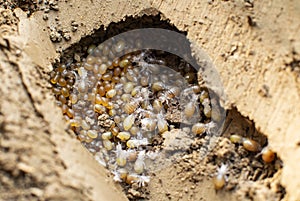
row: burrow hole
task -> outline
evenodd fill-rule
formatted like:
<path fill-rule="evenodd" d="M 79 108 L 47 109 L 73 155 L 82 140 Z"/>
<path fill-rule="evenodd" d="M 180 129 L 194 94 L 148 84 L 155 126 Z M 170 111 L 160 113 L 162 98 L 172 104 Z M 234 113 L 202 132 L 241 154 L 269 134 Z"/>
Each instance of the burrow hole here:
<path fill-rule="evenodd" d="M 96 160 L 110 170 L 115 180 L 121 183 L 128 198 L 132 200 L 141 198 L 148 199 L 150 194 L 147 188 L 156 170 L 176 164 L 190 165 L 185 159 L 179 160 L 183 156 L 193 155 L 197 152 L 195 160 L 204 159 L 195 167 L 202 170 L 200 174 L 188 179 L 195 183 L 200 182 L 202 176 L 213 177 L 224 163 L 227 168 L 225 185 L 215 187 L 227 191 L 235 191 L 242 188 L 239 184 L 245 181 L 262 181 L 273 176 L 282 166 L 280 159 L 271 151 L 262 159 L 261 149 L 268 146 L 267 138 L 256 130 L 255 125 L 246 118 L 241 116 L 237 110 L 224 111 L 220 105 L 218 97 L 204 85 L 197 84 L 201 76 L 197 74 L 197 70 L 189 61 L 196 61 L 191 55 L 190 42 L 186 39 L 182 41 L 173 41 L 172 47 L 184 49 L 186 57 L 182 58 L 167 51 L 148 49 L 138 49 L 135 45 L 144 41 L 138 36 L 133 40 L 113 40 L 103 45 L 103 42 L 121 33 L 142 28 L 158 28 L 172 31 L 185 35 L 187 33 L 179 30 L 167 20 L 162 20 L 160 15 L 150 16 L 146 15 L 138 18 L 128 17 L 119 23 L 111 23 L 105 30 L 102 26 L 91 35 L 81 39 L 78 43 L 63 51 L 59 62 L 54 64 L 54 69 L 50 74 L 50 81 L 53 86 L 53 93 L 70 128 L 85 147 L 94 155 Z M 218 135 L 214 126 L 218 126 L 221 120 L 224 124 Z M 284 194 L 284 188 L 276 194 L 281 199 Z M 140 193 L 134 195 L 129 192 L 133 188 Z M 225 122 L 218 113 L 226 114 Z M 184 174 L 192 169 L 186 168 Z M 213 113 L 211 108 L 217 108 Z M 209 165 L 215 168 L 205 168 Z M 116 56 L 117 52 L 122 56 Z"/>

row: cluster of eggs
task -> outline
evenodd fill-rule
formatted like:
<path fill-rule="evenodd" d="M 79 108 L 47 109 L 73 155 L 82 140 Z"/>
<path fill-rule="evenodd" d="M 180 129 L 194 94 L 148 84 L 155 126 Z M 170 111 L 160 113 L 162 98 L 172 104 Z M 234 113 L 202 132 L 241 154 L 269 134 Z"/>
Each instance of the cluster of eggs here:
<path fill-rule="evenodd" d="M 150 181 L 147 175 L 147 164 L 151 163 L 159 154 L 152 141 L 155 136 L 161 135 L 170 129 L 171 120 L 166 118 L 166 114 L 172 112 L 172 108 L 177 107 L 181 112 L 180 120 L 191 127 L 191 132 L 198 136 L 214 126 L 211 119 L 212 114 L 211 103 L 208 91 L 197 86 L 197 73 L 187 62 L 166 53 L 149 50 L 133 50 L 128 42 L 120 40 L 113 43 L 91 46 L 88 50 L 89 55 L 80 62 L 64 65 L 59 65 L 50 75 L 50 81 L 54 85 L 53 91 L 66 119 L 80 140 L 102 165 L 106 166 L 114 175 L 115 181 L 124 181 L 129 184 L 137 183 L 141 186 Z M 174 66 L 174 60 L 179 61 Z"/>

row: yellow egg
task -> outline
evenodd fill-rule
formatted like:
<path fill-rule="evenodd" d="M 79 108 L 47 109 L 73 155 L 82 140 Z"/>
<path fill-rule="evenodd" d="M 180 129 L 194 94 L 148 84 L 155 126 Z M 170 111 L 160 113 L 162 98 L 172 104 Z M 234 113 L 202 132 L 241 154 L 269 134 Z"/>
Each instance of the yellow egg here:
<path fill-rule="evenodd" d="M 129 132 L 119 132 L 117 136 L 120 140 L 124 141 L 128 141 L 126 140 L 130 139 L 130 137 L 131 137 Z"/>

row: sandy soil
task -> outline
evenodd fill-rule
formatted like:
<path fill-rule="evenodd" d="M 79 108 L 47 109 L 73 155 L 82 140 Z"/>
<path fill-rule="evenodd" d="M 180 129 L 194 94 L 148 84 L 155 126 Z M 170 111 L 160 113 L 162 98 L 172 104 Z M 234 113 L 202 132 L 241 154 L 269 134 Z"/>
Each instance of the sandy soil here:
<path fill-rule="evenodd" d="M 268 3 L 252 1 L 192 1 L 188 2 L 154 1 L 129 2 L 123 1 L 93 1 L 84 3 L 67 1 L 48 1 L 37 3 L 30 1 L 0 1 L 0 75 L 2 80 L 0 107 L 0 199 L 5 200 L 108 200 L 119 200 L 136 199 L 140 196 L 153 200 L 300 200 L 300 174 L 296 171 L 299 167 L 299 112 L 299 40 L 299 14 L 300 4 L 293 0 L 286 2 L 276 1 Z M 207 137 L 196 139 L 193 145 L 181 156 L 169 165 L 164 166 L 152 175 L 152 182 L 140 193 L 133 187 L 123 189 L 119 184 L 114 183 L 106 170 L 100 166 L 76 139 L 74 134 L 68 130 L 61 114 L 60 108 L 56 106 L 49 82 L 49 74 L 52 70 L 52 64 L 59 60 L 66 48 L 74 48 L 85 37 L 91 34 L 96 30 L 106 28 L 112 22 L 120 22 L 126 18 L 138 18 L 145 14 L 156 16 L 160 12 L 162 18 L 182 31 L 187 32 L 187 38 L 201 46 L 211 58 L 224 84 L 226 98 L 224 106 L 228 109 L 228 116 L 222 137 L 216 137 L 217 146 L 202 159 L 201 152 L 206 145 Z M 232 133 L 254 138 L 264 146 L 267 142 L 277 154 L 277 159 L 270 164 L 266 164 L 254 153 L 247 152 L 240 146 L 232 143 L 227 139 Z M 213 186 L 212 178 L 220 165 L 227 161 L 229 179 L 224 189 L 216 191 Z"/>

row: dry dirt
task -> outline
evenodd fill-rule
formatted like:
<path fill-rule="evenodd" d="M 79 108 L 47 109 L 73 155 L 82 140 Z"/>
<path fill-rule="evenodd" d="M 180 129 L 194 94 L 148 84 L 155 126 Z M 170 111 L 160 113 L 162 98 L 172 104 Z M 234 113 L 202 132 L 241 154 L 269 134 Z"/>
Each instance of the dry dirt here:
<path fill-rule="evenodd" d="M 200 46 L 211 58 L 223 82 L 226 97 L 224 105 L 228 112 L 225 128 L 222 136 L 216 138 L 217 146 L 203 158 L 202 153 L 209 136 L 200 137 L 176 160 L 153 173 L 151 181 L 140 196 L 155 200 L 285 200 L 296 201 L 300 200 L 300 174 L 298 173 L 300 157 L 300 123 L 299 79 L 300 59 L 300 4 L 297 0 L 264 2 L 248 0 L 214 1 L 163 1 L 159 0 L 139 1 L 71 1 L 15 1 L 0 0 L 0 74 L 2 85 L 0 91 L 0 200 L 127 200 L 125 192 L 129 198 L 138 200 L 139 194 L 134 187 L 123 190 L 119 184 L 113 182 L 107 170 L 99 165 L 77 140 L 73 133 L 69 131 L 60 110 L 56 105 L 49 81 L 49 74 L 53 69 L 52 64 L 58 61 L 64 51 L 78 43 L 82 39 L 99 29 L 103 30 L 112 23 L 140 17 L 144 15 L 159 16 L 180 30 L 187 33 L 187 38 Z M 228 139 L 229 134 L 238 134 L 255 139 L 263 145 L 269 144 L 277 154 L 277 158 L 272 164 L 265 164 L 256 154 L 245 151 L 241 146 L 232 144 Z M 211 180 L 219 166 L 226 162 L 229 168 L 228 175 L 229 179 L 224 189 L 216 191 Z M 199 50 L 191 48 L 195 54 Z"/>

